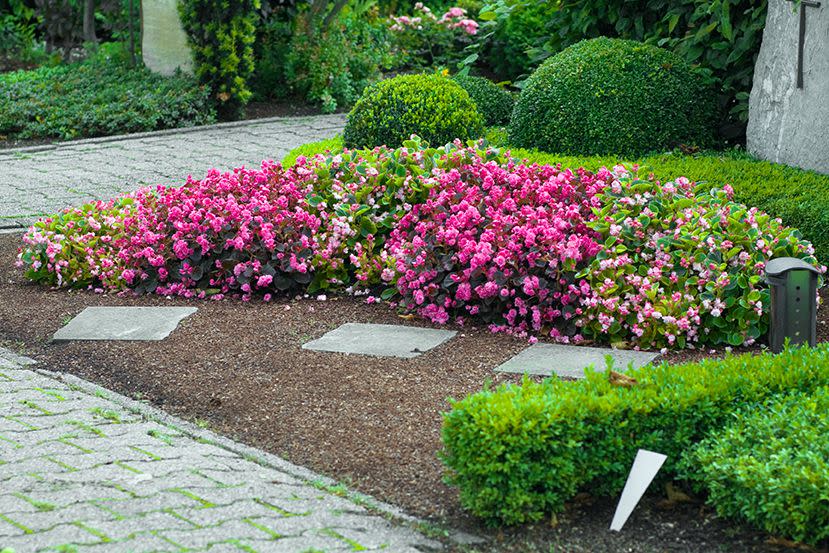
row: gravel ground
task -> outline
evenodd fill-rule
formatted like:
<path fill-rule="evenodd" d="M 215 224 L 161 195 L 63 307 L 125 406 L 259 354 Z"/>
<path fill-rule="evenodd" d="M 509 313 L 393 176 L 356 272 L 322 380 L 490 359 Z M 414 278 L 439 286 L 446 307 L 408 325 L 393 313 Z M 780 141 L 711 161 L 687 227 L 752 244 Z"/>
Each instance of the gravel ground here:
<path fill-rule="evenodd" d="M 427 326 L 422 321 L 402 319 L 391 309 L 349 298 L 283 300 L 273 303 L 201 302 L 155 297 L 125 298 L 81 292 L 54 291 L 27 283 L 13 265 L 20 235 L 0 235 L 0 345 L 21 350 L 53 369 L 68 372 L 137 399 L 144 399 L 171 413 L 210 427 L 215 431 L 313 469 L 425 518 L 491 537 L 487 551 L 626 551 L 647 552 L 776 551 L 786 549 L 766 542 L 768 537 L 719 519 L 700 503 L 670 505 L 658 489 L 643 502 L 620 535 L 607 531 L 616 500 L 583 498 L 555 522 L 506 531 L 490 531 L 460 509 L 456 492 L 441 482 L 442 466 L 439 461 L 441 412 L 449 408 L 448 398 L 458 398 L 480 390 L 485 383 L 516 382 L 519 377 L 496 374 L 491 369 L 526 347 L 526 342 L 477 328 L 462 328 L 455 339 L 413 360 L 361 357 L 301 350 L 301 345 L 348 321 Z M 95 342 L 49 343 L 50 336 L 86 306 L 193 305 L 200 309 L 163 342 Z"/>

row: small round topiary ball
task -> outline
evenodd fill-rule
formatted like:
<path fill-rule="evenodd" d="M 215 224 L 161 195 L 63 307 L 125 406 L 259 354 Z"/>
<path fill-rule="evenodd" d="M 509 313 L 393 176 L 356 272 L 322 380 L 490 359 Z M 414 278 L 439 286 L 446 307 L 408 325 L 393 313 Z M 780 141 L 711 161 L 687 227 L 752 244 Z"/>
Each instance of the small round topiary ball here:
<path fill-rule="evenodd" d="M 549 59 L 530 76 L 515 106 L 508 132 L 511 145 L 550 152 L 582 155 L 611 154 L 634 156 L 648 152 L 670 149 L 682 144 L 690 146 L 709 147 L 715 145 L 715 128 L 718 121 L 716 94 L 685 61 L 671 51 L 634 41 L 601 37 L 577 43 Z"/>
<path fill-rule="evenodd" d="M 452 77 L 453 80 L 463 87 L 475 102 L 484 120 L 486 126 L 496 126 L 505 125 L 509 122 L 515 103 L 514 95 L 486 78 L 459 74 Z"/>
<path fill-rule="evenodd" d="M 414 133 L 435 147 L 457 140 L 478 139 L 483 134 L 483 120 L 470 96 L 460 85 L 440 75 L 405 75 L 382 81 L 367 88 L 350 113 L 344 131 L 344 145 L 349 148 L 362 148 L 386 145 L 393 148 L 399 146 Z"/>

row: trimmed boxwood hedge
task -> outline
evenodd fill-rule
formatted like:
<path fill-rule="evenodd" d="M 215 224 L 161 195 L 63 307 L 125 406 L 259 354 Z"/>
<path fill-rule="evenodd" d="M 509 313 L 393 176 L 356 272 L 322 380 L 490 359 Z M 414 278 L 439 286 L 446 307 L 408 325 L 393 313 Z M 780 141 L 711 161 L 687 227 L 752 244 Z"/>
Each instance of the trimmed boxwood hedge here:
<path fill-rule="evenodd" d="M 343 137 L 346 147 L 373 147 L 384 145 L 395 148 L 415 134 L 435 147 L 457 140 L 478 139 L 483 133 L 483 120 L 474 101 L 462 87 L 448 78 L 438 75 L 404 75 L 385 80 L 368 87 L 349 114 Z"/>
<path fill-rule="evenodd" d="M 628 388 L 614 385 L 605 373 L 588 372 L 587 379 L 571 383 L 552 378 L 539 383 L 527 379 L 520 385 L 506 385 L 452 402 L 452 410 L 444 414 L 442 459 L 448 468 L 447 482 L 459 487 L 462 506 L 491 524 L 516 524 L 539 520 L 549 513 L 558 511 L 581 490 L 601 497 L 620 493 L 637 450 L 643 448 L 668 455 L 660 477 L 676 477 L 678 462 L 690 448 L 730 422 L 735 411 L 782 393 L 809 392 L 829 384 L 829 343 L 819 347 L 788 350 L 779 355 L 745 355 L 678 365 L 647 366 L 626 373 L 639 383 Z"/>
<path fill-rule="evenodd" d="M 528 79 L 515 108 L 509 128 L 509 140 L 512 145 L 552 152 L 564 152 L 582 155 L 603 154 L 640 155 L 647 152 L 670 149 L 682 144 L 710 148 L 714 143 L 715 127 L 718 120 L 715 94 L 682 58 L 670 51 L 634 41 L 602 37 L 577 43 L 549 59 Z"/>
<path fill-rule="evenodd" d="M 734 415 L 732 424 L 695 448 L 688 461 L 688 474 L 700 481 L 709 494 L 708 502 L 714 505 L 719 515 L 745 520 L 776 536 L 782 536 L 812 545 L 829 544 L 829 415 L 829 387 L 822 387 L 812 394 L 798 393 L 776 397 L 754 408 L 746 409 Z"/>
<path fill-rule="evenodd" d="M 481 77 L 457 74 L 451 78 L 461 85 L 475 102 L 487 126 L 505 125 L 509 122 L 515 103 L 515 99 L 512 93 L 499 86 L 488 79 Z"/>

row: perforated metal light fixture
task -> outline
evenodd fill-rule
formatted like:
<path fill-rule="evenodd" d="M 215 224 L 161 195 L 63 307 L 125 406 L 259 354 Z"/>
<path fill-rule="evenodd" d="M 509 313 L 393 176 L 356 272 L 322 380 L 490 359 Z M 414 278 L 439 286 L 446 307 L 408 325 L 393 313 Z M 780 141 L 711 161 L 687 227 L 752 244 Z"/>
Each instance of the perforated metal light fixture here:
<path fill-rule="evenodd" d="M 815 345 L 816 337 L 817 283 L 819 272 L 815 267 L 800 259 L 787 257 L 770 260 L 766 266 L 766 280 L 770 287 L 771 304 L 769 340 L 772 351 L 776 353 L 781 352 L 787 339 L 791 345 L 807 344 L 811 346 Z"/>

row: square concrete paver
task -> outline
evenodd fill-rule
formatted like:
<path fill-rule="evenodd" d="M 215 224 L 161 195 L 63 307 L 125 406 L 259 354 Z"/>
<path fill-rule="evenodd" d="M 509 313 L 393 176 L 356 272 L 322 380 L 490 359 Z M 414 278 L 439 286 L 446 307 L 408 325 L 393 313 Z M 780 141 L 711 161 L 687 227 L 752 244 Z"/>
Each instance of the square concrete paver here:
<path fill-rule="evenodd" d="M 66 325 L 55 333 L 53 340 L 58 341 L 87 340 L 127 340 L 156 341 L 165 339 L 178 325 L 181 320 L 196 312 L 197 308 L 185 307 L 88 307 Z"/>
<path fill-rule="evenodd" d="M 555 373 L 563 377 L 584 378 L 584 369 L 592 364 L 596 370 L 602 371 L 606 370 L 606 356 L 611 355 L 614 360 L 614 370 L 623 371 L 628 370 L 628 365 L 632 363 L 633 367 L 637 368 L 653 361 L 659 354 L 655 352 L 650 352 L 553 344 L 536 344 L 527 348 L 495 369 L 497 371 L 523 374 L 548 375 Z"/>
<path fill-rule="evenodd" d="M 351 323 L 347 323 L 317 339 L 302 345 L 303 349 L 319 351 L 378 356 L 413 358 L 435 347 L 452 338 L 457 332 L 443 330 L 394 325 Z"/>

